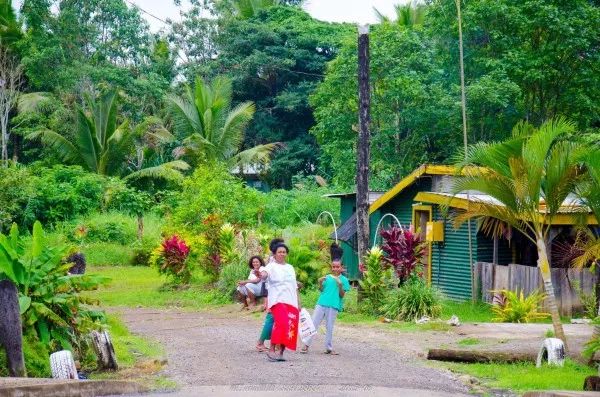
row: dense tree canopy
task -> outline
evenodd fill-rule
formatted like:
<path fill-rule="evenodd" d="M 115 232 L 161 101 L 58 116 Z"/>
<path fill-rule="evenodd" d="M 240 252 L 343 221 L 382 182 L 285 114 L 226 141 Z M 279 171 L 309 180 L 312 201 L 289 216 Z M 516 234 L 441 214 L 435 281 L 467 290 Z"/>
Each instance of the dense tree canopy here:
<path fill-rule="evenodd" d="M 240 131 L 240 151 L 278 141 L 284 146 L 274 153 L 269 171 L 263 176 L 275 187 L 291 187 L 295 177 L 319 175 L 341 188 L 354 186 L 357 110 L 356 27 L 317 21 L 302 9 L 300 0 L 194 0 L 178 22 L 168 21 L 160 33 L 151 33 L 141 11 L 125 0 L 24 0 L 18 13 L 9 1 L 0 1 L 0 43 L 10 47 L 22 65 L 24 76 L 20 98 L 10 115 L 9 157 L 25 163 L 58 164 L 65 160 L 37 142 L 24 140 L 25 136 L 50 130 L 72 143 L 79 133 L 75 108 L 83 106 L 85 97 L 117 89 L 121 102 L 118 124 L 128 121 L 132 129 L 143 130 L 148 126 L 159 126 L 170 136 L 159 152 L 144 158 L 149 147 L 133 144 L 124 158 L 128 160 L 120 175 L 176 160 L 174 149 L 189 146 L 197 132 L 182 133 L 165 98 L 183 98 L 185 90 L 200 77 L 207 87 L 226 78 L 232 81 L 231 109 L 250 101 L 256 109 Z M 525 119 L 536 125 L 555 116 L 566 116 L 593 140 L 600 127 L 600 83 L 596 75 L 600 65 L 600 7 L 589 0 L 497 0 L 470 0 L 463 5 L 467 102 L 469 142 L 504 140 L 517 120 Z M 397 5 L 395 16 L 383 17 L 371 30 L 372 138 L 372 188 L 385 189 L 422 162 L 447 162 L 462 146 L 456 10 L 454 0 L 428 0 L 418 5 Z"/>

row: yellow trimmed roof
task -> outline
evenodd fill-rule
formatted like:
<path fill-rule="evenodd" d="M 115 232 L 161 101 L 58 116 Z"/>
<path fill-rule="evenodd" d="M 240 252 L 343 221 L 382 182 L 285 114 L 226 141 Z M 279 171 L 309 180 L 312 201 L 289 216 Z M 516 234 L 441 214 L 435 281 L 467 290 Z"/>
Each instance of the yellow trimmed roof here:
<path fill-rule="evenodd" d="M 391 200 L 397 195 L 424 175 L 454 175 L 458 174 L 456 166 L 446 165 L 439 165 L 426 164 L 422 165 L 400 181 L 392 188 L 385 193 L 380 198 L 370 205 L 369 213 L 371 214 Z M 466 167 L 460 174 L 465 174 L 469 167 Z"/>
<path fill-rule="evenodd" d="M 468 198 L 466 194 L 458 194 L 454 196 L 446 193 L 428 192 L 418 192 L 414 199 L 415 202 L 419 202 L 443 205 L 455 208 L 465 209 L 472 208 L 479 203 L 483 203 L 497 205 L 502 205 L 493 198 L 485 194 L 477 193 L 471 193 Z M 589 208 L 582 205 L 566 201 L 560 209 L 558 214 L 553 218 L 552 223 L 555 225 L 575 225 L 574 214 L 578 213 L 587 218 L 585 222 L 589 225 L 598 225 L 598 222 L 594 215 L 590 214 Z M 541 220 L 544 216 L 541 211 L 540 218 Z M 543 210 L 543 205 L 539 208 Z"/>

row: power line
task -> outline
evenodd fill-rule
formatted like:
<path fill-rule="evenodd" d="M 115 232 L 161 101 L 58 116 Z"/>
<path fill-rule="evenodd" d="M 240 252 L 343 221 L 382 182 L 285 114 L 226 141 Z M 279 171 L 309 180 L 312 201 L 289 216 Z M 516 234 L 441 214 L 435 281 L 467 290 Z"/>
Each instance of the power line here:
<path fill-rule="evenodd" d="M 124 0 L 132 6 L 138 9 L 142 12 L 155 19 L 161 22 L 166 25 L 169 25 L 169 22 L 149 12 L 142 8 L 138 5 L 133 2 L 134 1 L 128 0 Z"/>

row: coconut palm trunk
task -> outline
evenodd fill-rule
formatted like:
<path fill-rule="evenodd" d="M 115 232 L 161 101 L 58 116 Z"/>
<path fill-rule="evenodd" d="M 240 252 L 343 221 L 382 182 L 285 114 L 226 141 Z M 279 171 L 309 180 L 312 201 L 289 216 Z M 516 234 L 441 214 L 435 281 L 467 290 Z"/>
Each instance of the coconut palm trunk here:
<path fill-rule="evenodd" d="M 546 299 L 552 320 L 555 336 L 563 341 L 566 351 L 567 343 L 559 313 L 552 281 L 550 265 L 547 253 L 547 246 L 543 237 L 544 236 L 538 236 L 536 246 L 537 246 L 538 258 L 537 265 L 541 273 L 545 291 L 547 295 Z"/>
<path fill-rule="evenodd" d="M 144 230 L 144 218 L 142 213 L 139 213 L 137 216 L 137 226 L 138 224 L 137 231 L 137 237 L 140 242 L 143 238 Z"/>

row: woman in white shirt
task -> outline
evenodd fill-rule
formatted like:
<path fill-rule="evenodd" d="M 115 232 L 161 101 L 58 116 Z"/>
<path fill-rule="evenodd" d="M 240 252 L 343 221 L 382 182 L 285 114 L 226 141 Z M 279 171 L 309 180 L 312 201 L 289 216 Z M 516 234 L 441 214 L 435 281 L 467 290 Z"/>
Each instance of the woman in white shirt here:
<path fill-rule="evenodd" d="M 261 272 L 264 271 L 265 267 L 264 263 L 261 257 L 257 256 L 252 256 L 249 261 L 248 264 L 251 270 L 247 280 L 238 281 L 238 285 L 237 289 L 244 301 L 244 308 L 254 307 L 256 303 L 256 297 L 260 297 L 263 296 L 263 288 L 264 282 L 261 277 Z"/>
<path fill-rule="evenodd" d="M 267 357 L 270 361 L 285 361 L 283 354 L 286 348 L 296 351 L 296 345 L 298 333 L 298 326 L 300 301 L 298 295 L 296 277 L 295 271 L 292 265 L 285 262 L 289 251 L 285 244 L 281 243 L 275 246 L 273 261 L 270 262 L 261 273 L 261 279 L 268 281 L 268 305 L 274 319 L 270 348 Z M 276 345 L 280 348 L 278 357 L 275 352 Z"/>

